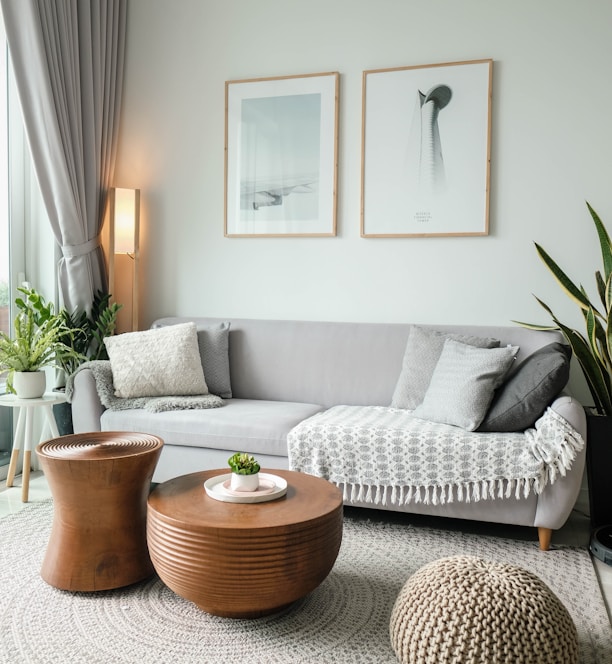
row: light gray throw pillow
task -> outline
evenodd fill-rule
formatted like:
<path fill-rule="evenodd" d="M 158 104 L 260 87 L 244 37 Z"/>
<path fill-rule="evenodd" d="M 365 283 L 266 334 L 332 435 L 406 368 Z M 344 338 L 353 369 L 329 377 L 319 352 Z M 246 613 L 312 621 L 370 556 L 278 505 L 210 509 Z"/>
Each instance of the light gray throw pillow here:
<path fill-rule="evenodd" d="M 517 346 L 488 349 L 478 348 L 449 339 L 445 343 L 441 354 L 432 376 L 431 381 L 421 405 L 414 410 L 413 415 L 422 419 L 457 426 L 470 431 L 476 430 L 484 418 L 493 398 L 495 388 L 500 385 L 511 366 L 519 349 Z"/>
<path fill-rule="evenodd" d="M 419 326 L 411 326 L 402 363 L 402 369 L 395 388 L 390 407 L 413 410 L 422 402 L 430 383 L 431 378 L 442 351 L 446 339 L 452 339 L 472 346 L 484 348 L 492 348 L 499 347 L 500 343 L 497 339 L 455 334 L 447 334 Z"/>
<path fill-rule="evenodd" d="M 225 322 L 214 325 L 198 327 L 197 335 L 202 367 L 209 392 L 225 399 L 232 398 L 229 357 L 229 338 L 230 322 Z"/>

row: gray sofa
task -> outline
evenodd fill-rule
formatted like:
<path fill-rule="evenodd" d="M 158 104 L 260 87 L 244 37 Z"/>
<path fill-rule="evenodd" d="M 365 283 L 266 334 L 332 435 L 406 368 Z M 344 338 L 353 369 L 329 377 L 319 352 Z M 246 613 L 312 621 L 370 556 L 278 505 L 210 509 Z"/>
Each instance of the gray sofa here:
<path fill-rule="evenodd" d="M 72 399 L 74 433 L 94 431 L 143 431 L 160 436 L 165 443 L 154 477 L 159 482 L 183 474 L 211 468 L 226 468 L 229 455 L 236 451 L 246 451 L 256 456 L 264 469 L 288 468 L 287 435 L 301 422 L 336 405 L 389 407 L 394 396 L 411 327 L 407 324 L 386 324 L 197 318 L 164 318 L 154 322 L 154 328 L 192 321 L 201 329 L 216 329 L 229 321 L 229 374 L 231 378 L 231 398 L 225 399 L 223 407 L 200 410 L 178 410 L 155 413 L 139 408 L 120 410 L 105 409 L 100 400 L 93 371 L 84 368 L 74 376 Z M 374 505 L 355 496 L 346 502 L 359 506 L 535 527 L 539 528 L 541 548 L 548 548 L 551 531 L 562 526 L 571 512 L 581 486 L 585 457 L 584 447 L 577 453 L 565 475 L 559 477 L 538 495 L 532 492 L 526 497 L 488 497 L 475 501 L 456 501 L 440 504 L 394 501 Z M 558 333 L 533 331 L 518 327 L 468 326 L 437 326 L 430 327 L 442 333 L 498 338 L 501 343 L 519 346 L 516 364 L 547 344 L 562 339 Z M 549 404 L 586 440 L 586 423 L 583 407 L 574 398 L 561 394 Z"/>

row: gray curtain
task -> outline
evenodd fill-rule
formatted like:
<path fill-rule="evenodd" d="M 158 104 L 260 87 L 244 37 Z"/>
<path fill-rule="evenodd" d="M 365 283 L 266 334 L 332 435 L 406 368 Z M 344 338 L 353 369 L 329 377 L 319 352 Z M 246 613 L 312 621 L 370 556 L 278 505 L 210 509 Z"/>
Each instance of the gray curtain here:
<path fill-rule="evenodd" d="M 107 291 L 107 276 L 99 238 L 107 195 L 113 179 L 124 65 L 127 0 L 0 0 L 8 43 L 34 166 L 47 212 L 62 254 L 58 267 L 60 299 L 68 310 L 89 309 L 96 290 Z"/>

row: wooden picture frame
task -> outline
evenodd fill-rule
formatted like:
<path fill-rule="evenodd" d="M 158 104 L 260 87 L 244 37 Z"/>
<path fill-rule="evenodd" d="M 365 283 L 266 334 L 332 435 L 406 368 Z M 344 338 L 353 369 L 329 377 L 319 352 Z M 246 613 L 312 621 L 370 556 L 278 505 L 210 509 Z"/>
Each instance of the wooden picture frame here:
<path fill-rule="evenodd" d="M 227 81 L 225 87 L 225 218 L 224 233 L 226 237 L 334 236 L 336 232 L 336 207 L 339 73 L 326 73 Z"/>
<path fill-rule="evenodd" d="M 489 229 L 489 209 L 492 59 L 363 71 L 362 124 L 361 237 L 487 236 Z"/>

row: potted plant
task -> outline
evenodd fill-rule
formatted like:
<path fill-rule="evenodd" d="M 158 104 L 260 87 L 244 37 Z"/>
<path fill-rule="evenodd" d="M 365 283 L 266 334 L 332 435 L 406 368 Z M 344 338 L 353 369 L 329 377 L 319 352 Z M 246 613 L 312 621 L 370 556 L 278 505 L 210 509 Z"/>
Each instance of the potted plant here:
<path fill-rule="evenodd" d="M 14 321 L 14 333 L 12 338 L 4 332 L 0 331 L 0 372 L 7 374 L 6 384 L 8 391 L 22 398 L 38 398 L 44 393 L 46 386 L 46 377 L 42 369 L 57 366 L 59 357 L 79 356 L 77 352 L 64 343 L 68 333 L 59 315 L 55 314 L 51 303 L 46 303 L 43 297 L 33 289 L 19 287 L 19 291 L 24 294 L 25 298 L 18 297 L 15 301 L 18 313 Z"/>
<path fill-rule="evenodd" d="M 601 304 L 595 304 L 582 285 L 577 286 L 539 244 L 535 243 L 538 254 L 568 297 L 580 308 L 585 324 L 584 334 L 562 323 L 547 304 L 536 297 L 539 303 L 551 317 L 554 325 L 537 325 L 519 322 L 522 326 L 539 330 L 560 330 L 570 345 L 585 377 L 594 405 L 592 409 L 587 409 L 587 468 L 591 522 L 593 527 L 612 524 L 612 491 L 609 478 L 612 464 L 612 245 L 609 234 L 595 211 L 587 201 L 588 209 L 595 226 L 600 245 L 603 269 L 595 272 L 596 287 Z"/>
<path fill-rule="evenodd" d="M 118 312 L 122 308 L 122 304 L 110 303 L 111 295 L 98 290 L 95 295 L 89 312 L 77 310 L 70 312 L 64 308 L 59 312 L 65 331 L 60 340 L 71 350 L 67 353 L 59 352 L 57 365 L 60 370 L 56 390 L 60 391 L 64 389 L 66 378 L 76 371 L 85 361 L 107 360 L 108 356 L 104 342 L 104 338 L 113 334 L 115 330 Z M 73 433 L 71 403 L 60 403 L 53 406 L 54 414 L 60 435 L 65 435 Z"/>
<path fill-rule="evenodd" d="M 228 463 L 232 471 L 230 484 L 230 488 L 235 491 L 256 491 L 259 486 L 259 474 L 260 466 L 253 456 L 246 453 L 237 452 L 228 459 Z"/>

